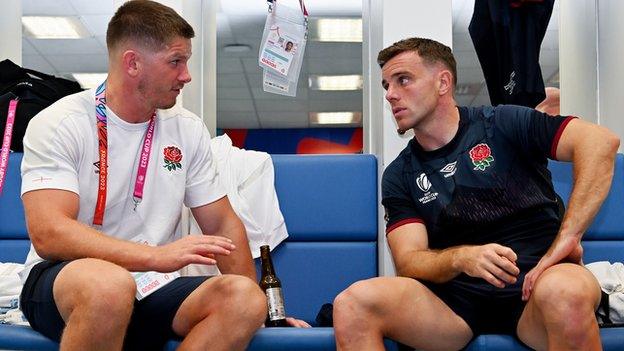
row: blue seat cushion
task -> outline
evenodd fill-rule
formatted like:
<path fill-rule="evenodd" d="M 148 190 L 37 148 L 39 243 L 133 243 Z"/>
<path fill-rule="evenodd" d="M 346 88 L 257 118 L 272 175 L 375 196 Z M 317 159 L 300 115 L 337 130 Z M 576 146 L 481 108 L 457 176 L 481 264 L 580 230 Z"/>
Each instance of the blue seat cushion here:
<path fill-rule="evenodd" d="M 487 335 L 481 335 L 474 339 L 465 349 L 465 351 L 491 350 L 502 351 L 527 351 L 532 350 L 525 346 L 515 337 L 510 335 L 505 335 L 489 334 Z M 604 351 L 619 351 L 624 350 L 624 328 L 601 328 L 600 331 L 602 345 Z"/>
<path fill-rule="evenodd" d="M 252 351 L 330 351 L 336 350 L 334 332 L 334 328 L 262 328 L 256 333 L 251 341 L 247 350 Z M 386 350 L 391 351 L 397 350 L 397 344 L 385 338 L 384 345 Z M 166 351 L 174 351 L 179 345 L 179 341 L 170 341 L 165 348 Z"/>
<path fill-rule="evenodd" d="M 58 344 L 39 333 L 34 331 L 30 327 L 0 324 L 0 349 L 7 350 L 26 350 L 49 351 L 54 351 L 58 350 Z"/>

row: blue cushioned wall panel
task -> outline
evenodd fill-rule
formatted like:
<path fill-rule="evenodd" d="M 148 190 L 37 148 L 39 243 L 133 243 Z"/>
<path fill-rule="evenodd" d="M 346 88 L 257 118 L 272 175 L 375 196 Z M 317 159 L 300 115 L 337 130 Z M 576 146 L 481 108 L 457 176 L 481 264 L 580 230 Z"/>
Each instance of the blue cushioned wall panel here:
<path fill-rule="evenodd" d="M 0 239 L 11 239 L 28 238 L 26 230 L 23 207 L 20 196 L 21 188 L 21 183 L 20 168 L 23 153 L 11 153 L 8 165 L 8 171 L 5 177 L 5 181 L 2 194 L 0 194 Z"/>
<path fill-rule="evenodd" d="M 589 240 L 581 242 L 584 249 L 583 259 L 584 263 L 589 263 L 599 261 L 624 262 L 624 241 L 606 241 Z"/>
<path fill-rule="evenodd" d="M 584 238 L 594 240 L 624 240 L 624 220 L 620 217 L 624 206 L 624 154 L 617 154 L 614 176 L 609 194 L 601 208 L 593 223 L 585 234 Z M 567 204 L 572 187 L 572 167 L 571 163 L 550 161 L 549 165 L 556 191 Z"/>
<path fill-rule="evenodd" d="M 19 239 L 15 240 L 9 239 L 5 239 L 0 241 L 0 262 L 7 262 L 24 263 L 26 259 L 30 246 L 30 240 Z"/>
<path fill-rule="evenodd" d="M 377 191 L 370 191 L 377 188 L 377 169 L 376 158 L 372 155 L 273 155 L 276 189 L 286 223 L 290 236 L 289 241 L 377 241 Z"/>
<path fill-rule="evenodd" d="M 375 242 L 284 242 L 272 252 L 272 259 L 276 272 L 282 283 L 287 314 L 313 323 L 321 306 L 325 303 L 333 303 L 335 296 L 354 282 L 377 276 L 377 247 Z M 259 266 L 257 263 L 258 279 L 260 276 Z"/>

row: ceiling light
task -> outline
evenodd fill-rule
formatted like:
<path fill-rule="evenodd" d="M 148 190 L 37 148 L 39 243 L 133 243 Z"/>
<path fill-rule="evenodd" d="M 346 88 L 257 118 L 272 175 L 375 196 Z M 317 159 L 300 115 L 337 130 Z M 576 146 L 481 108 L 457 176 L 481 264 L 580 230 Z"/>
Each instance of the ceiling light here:
<path fill-rule="evenodd" d="M 317 90 L 327 90 L 331 91 L 346 90 L 361 90 L 363 85 L 363 79 L 361 75 L 336 75 L 334 76 L 309 76 L 309 88 Z"/>
<path fill-rule="evenodd" d="M 76 81 L 80 84 L 83 89 L 89 89 L 97 87 L 100 84 L 107 78 L 107 73 L 72 73 L 72 75 Z"/>
<path fill-rule="evenodd" d="M 24 16 L 22 19 L 22 23 L 28 35 L 38 39 L 75 39 L 88 37 L 89 33 L 80 20 L 76 17 L 35 16 Z"/>
<path fill-rule="evenodd" d="M 244 53 L 248 52 L 252 49 L 249 45 L 241 44 L 231 44 L 223 47 L 223 52 L 228 53 Z"/>
<path fill-rule="evenodd" d="M 335 42 L 362 42 L 362 22 L 361 18 L 322 18 L 312 21 L 312 25 L 311 36 L 312 40 Z"/>
<path fill-rule="evenodd" d="M 357 124 L 361 123 L 362 117 L 362 112 L 310 112 L 309 119 L 311 124 L 323 125 L 332 124 L 330 125 L 345 124 Z"/>

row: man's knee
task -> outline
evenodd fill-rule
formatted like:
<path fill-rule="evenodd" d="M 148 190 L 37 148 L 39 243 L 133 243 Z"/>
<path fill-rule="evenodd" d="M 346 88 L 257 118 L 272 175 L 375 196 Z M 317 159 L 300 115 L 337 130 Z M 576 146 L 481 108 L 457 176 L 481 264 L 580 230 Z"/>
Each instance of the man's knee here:
<path fill-rule="evenodd" d="M 538 306 L 545 313 L 553 312 L 559 315 L 570 313 L 577 311 L 585 313 L 588 308 L 592 312 L 600 296 L 600 290 L 597 282 L 593 276 L 587 270 L 580 266 L 572 264 L 559 264 L 544 272 L 537 282 L 533 293 L 535 301 Z"/>
<path fill-rule="evenodd" d="M 266 297 L 256 282 L 246 277 L 237 275 L 225 275 L 212 279 L 219 279 L 214 285 L 213 291 L 210 294 L 218 297 L 218 299 L 223 301 L 231 308 L 238 309 L 243 312 L 252 316 L 256 316 L 262 320 L 266 317 L 267 309 Z"/>
<path fill-rule="evenodd" d="M 82 259 L 71 262 L 61 270 L 54 285 L 54 297 L 65 321 L 73 311 L 78 311 L 102 318 L 120 318 L 125 319 L 131 315 L 136 289 L 136 284 L 128 271 L 121 267 L 106 261 L 94 259 Z"/>
<path fill-rule="evenodd" d="M 336 297 L 334 301 L 334 319 L 342 320 L 357 316 L 370 316 L 380 312 L 381 308 L 383 294 L 382 290 L 383 286 L 378 278 L 374 278 L 354 283 Z"/>

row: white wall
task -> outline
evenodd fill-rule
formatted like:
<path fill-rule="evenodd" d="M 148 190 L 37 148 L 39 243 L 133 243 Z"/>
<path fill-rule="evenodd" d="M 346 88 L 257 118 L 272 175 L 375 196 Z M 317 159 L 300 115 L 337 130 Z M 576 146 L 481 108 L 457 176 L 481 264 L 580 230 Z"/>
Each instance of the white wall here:
<path fill-rule="evenodd" d="M 364 94 L 364 142 L 365 152 L 375 154 L 379 163 L 379 183 L 384 169 L 398 154 L 402 150 L 413 135 L 411 131 L 402 136 L 398 135 L 396 131 L 397 127 L 388 104 L 384 101 L 384 91 L 381 87 L 381 71 L 376 62 L 377 55 L 380 50 L 399 40 L 411 37 L 425 37 L 439 41 L 450 47 L 452 43 L 452 15 L 451 0 L 426 1 L 422 0 L 394 0 L 390 1 L 376 0 L 363 0 L 364 46 L 363 72 L 365 81 Z M 383 219 L 384 208 L 380 204 L 379 211 L 379 274 L 383 276 L 388 275 L 394 275 L 394 269 L 390 253 L 387 246 L 385 235 L 385 223 Z"/>
<path fill-rule="evenodd" d="M 4 0 L 2 3 L 2 10 L 0 13 L 0 33 L 2 33 L 2 37 L 0 41 L 0 60 L 9 59 L 16 64 L 21 66 L 22 62 L 22 26 L 21 21 L 22 13 L 21 0 Z"/>
<path fill-rule="evenodd" d="M 624 53 L 624 41 L 620 38 L 624 30 L 624 25 L 621 18 L 624 13 L 624 2 L 616 0 L 576 0 L 574 1 L 560 1 L 560 69 L 561 113 L 576 115 L 588 121 L 602 125 L 610 129 L 624 139 L 624 120 L 621 116 L 624 109 L 624 95 L 622 87 L 624 80 L 624 66 L 620 63 Z M 620 145 L 619 153 L 624 151 L 624 145 Z"/>
<path fill-rule="evenodd" d="M 624 89 L 624 66 L 622 62 L 624 55 L 624 41 L 622 37 L 624 30 L 624 23 L 622 19 L 624 12 L 624 1 L 618 0 L 599 0 L 598 5 L 598 65 L 599 69 L 598 86 L 598 120 L 600 124 L 610 129 L 624 139 Z M 624 146 L 621 145 L 619 151 L 624 152 Z"/>
<path fill-rule="evenodd" d="M 216 113 L 217 109 L 216 94 L 216 62 L 217 58 L 216 45 L 217 38 L 216 15 L 218 2 L 211 0 L 203 0 L 199 1 L 183 1 L 182 14 L 194 28 L 196 36 L 192 41 L 193 49 L 193 55 L 189 63 L 189 69 L 193 80 L 185 88 L 183 106 L 203 118 L 204 122 L 212 136 L 216 136 Z"/>
<path fill-rule="evenodd" d="M 596 29 L 596 0 L 576 0 L 572 2 L 568 1 L 560 2 L 559 17 L 559 55 L 560 77 L 560 94 L 561 114 L 579 116 L 588 121 L 596 123 L 598 119 L 597 102 L 597 66 Z"/>

